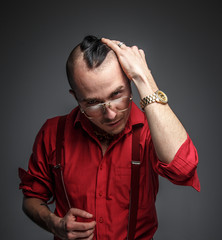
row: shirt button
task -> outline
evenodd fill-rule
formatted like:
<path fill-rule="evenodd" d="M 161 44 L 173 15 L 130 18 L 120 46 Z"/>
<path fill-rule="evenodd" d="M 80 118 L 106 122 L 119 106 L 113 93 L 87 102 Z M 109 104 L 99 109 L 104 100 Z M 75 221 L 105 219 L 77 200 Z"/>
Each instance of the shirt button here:
<path fill-rule="evenodd" d="M 103 193 L 101 192 L 99 192 L 99 196 L 102 197 Z"/>
<path fill-rule="evenodd" d="M 103 223 L 103 218 L 101 216 L 99 219 L 100 224 L 101 223 Z"/>
<path fill-rule="evenodd" d="M 103 168 L 102 164 L 101 166 L 100 164 L 100 170 L 104 169 Z"/>

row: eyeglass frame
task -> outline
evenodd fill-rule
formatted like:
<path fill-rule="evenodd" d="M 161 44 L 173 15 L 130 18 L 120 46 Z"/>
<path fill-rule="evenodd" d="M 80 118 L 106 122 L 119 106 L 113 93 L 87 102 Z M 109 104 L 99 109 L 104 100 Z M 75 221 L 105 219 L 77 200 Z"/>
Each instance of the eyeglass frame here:
<path fill-rule="evenodd" d="M 133 99 L 131 95 L 131 97 L 129 96 L 123 96 L 121 97 L 116 99 L 110 100 L 100 103 L 96 104 L 92 106 L 89 106 L 84 109 L 80 106 L 80 109 L 83 114 L 87 117 L 87 118 L 92 119 L 96 117 L 91 117 L 87 115 L 85 111 L 87 108 L 91 108 L 98 107 L 98 109 L 99 111 L 101 106 L 104 114 L 106 108 L 108 107 L 109 108 L 111 107 L 111 103 L 124 98 L 129 98 L 129 102 L 128 107 L 122 110 L 115 110 L 118 112 L 123 112 L 129 109 L 129 106 Z"/>

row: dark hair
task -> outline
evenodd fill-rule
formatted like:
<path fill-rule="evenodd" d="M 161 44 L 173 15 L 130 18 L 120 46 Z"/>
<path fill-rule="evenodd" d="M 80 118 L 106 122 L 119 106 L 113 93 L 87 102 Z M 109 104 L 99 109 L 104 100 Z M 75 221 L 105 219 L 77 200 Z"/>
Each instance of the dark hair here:
<path fill-rule="evenodd" d="M 105 44 L 100 41 L 102 40 L 97 38 L 97 37 L 90 35 L 85 37 L 80 45 L 80 48 L 83 53 L 84 51 L 84 60 L 86 61 L 87 65 L 90 69 L 95 68 L 101 65 L 101 64 L 104 60 L 111 49 Z"/>
<path fill-rule="evenodd" d="M 84 59 L 89 69 L 91 69 L 99 67 L 105 59 L 108 53 L 111 49 L 99 39 L 97 37 L 90 35 L 89 35 L 84 38 L 82 42 L 75 47 L 70 54 L 67 61 L 66 66 L 66 71 L 70 86 L 71 86 L 72 89 L 74 87 L 73 72 L 75 61 L 79 56 L 80 54 L 78 53 L 80 47 L 80 51 L 83 52 Z"/>

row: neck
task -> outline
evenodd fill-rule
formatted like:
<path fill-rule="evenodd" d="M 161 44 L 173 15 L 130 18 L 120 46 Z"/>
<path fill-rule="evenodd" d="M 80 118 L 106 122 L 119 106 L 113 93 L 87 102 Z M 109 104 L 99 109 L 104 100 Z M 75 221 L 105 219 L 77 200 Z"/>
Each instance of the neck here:
<path fill-rule="evenodd" d="M 106 132 L 99 130 L 95 130 L 94 128 L 94 132 L 96 136 L 100 142 L 105 144 L 108 145 L 114 140 L 116 136 L 114 135 L 112 135 Z"/>

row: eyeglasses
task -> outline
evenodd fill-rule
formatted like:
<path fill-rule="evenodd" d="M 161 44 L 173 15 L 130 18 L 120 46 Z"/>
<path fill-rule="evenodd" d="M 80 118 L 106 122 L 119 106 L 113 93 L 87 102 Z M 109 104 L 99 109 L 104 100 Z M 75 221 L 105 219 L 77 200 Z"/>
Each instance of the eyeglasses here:
<path fill-rule="evenodd" d="M 111 100 L 101 103 L 91 106 L 84 108 L 86 109 L 81 108 L 81 112 L 85 114 L 89 119 L 101 117 L 105 112 L 107 108 L 111 108 L 113 110 L 118 112 L 122 112 L 126 111 L 129 107 L 130 102 L 132 101 L 132 97 L 124 96 L 113 100 Z"/>

